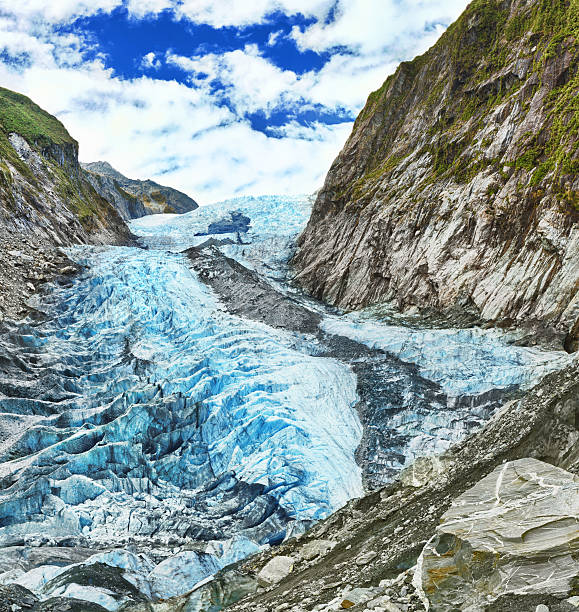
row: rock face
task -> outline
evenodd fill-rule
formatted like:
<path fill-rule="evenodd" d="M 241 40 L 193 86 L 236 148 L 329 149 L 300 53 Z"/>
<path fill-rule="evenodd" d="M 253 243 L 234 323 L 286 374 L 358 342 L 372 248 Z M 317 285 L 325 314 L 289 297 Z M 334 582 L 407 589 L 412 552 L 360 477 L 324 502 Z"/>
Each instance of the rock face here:
<path fill-rule="evenodd" d="M 109 163 L 100 161 L 82 164 L 86 177 L 98 193 L 115 205 L 122 217 L 126 220 L 137 218 L 150 214 L 163 213 L 185 213 L 197 209 L 199 205 L 187 195 L 173 188 L 160 185 L 152 180 L 134 180 L 128 178 L 113 168 Z"/>
<path fill-rule="evenodd" d="M 456 499 L 442 518 L 434 537 L 425 548 L 419 560 L 415 580 L 433 610 L 444 612 L 482 609 L 501 597 L 504 605 L 508 595 L 543 595 L 558 596 L 562 599 L 573 595 L 579 573 L 579 478 L 563 470 L 534 459 L 525 458 L 502 465 Z"/>
<path fill-rule="evenodd" d="M 195 588 L 195 602 L 230 602 L 253 590 L 265 562 L 260 556 L 256 573 L 231 575 L 227 567 L 299 533 L 363 492 L 363 477 L 373 488 L 393 479 L 414 455 L 442 451 L 487 420 L 501 398 L 512 397 L 546 372 L 572 362 L 574 357 L 506 344 L 495 330 L 418 330 L 338 316 L 240 263 L 277 260 L 280 246 L 292 241 L 286 231 L 294 205 L 269 200 L 251 203 L 251 228 L 238 243 L 215 248 L 199 247 L 175 254 L 159 248 L 169 230 L 170 247 L 180 251 L 197 238 L 191 228 L 196 216 L 206 215 L 199 228 L 212 226 L 208 209 L 181 216 L 145 217 L 130 225 L 134 230 L 148 224 L 156 231 L 141 238 L 150 249 L 82 246 L 67 251 L 82 271 L 37 301 L 38 318 L 0 327 L 0 584 L 19 584 L 38 598 L 72 597 L 114 610 L 133 603 L 150 610 L 155 599 L 179 596 Z M 372 535 L 372 523 L 347 552 L 348 536 L 335 522 L 326 532 L 306 536 L 303 548 L 277 557 L 291 557 L 299 572 L 342 554 L 347 567 L 330 571 L 331 581 L 352 579 L 354 588 L 360 576 L 382 563 L 383 551 L 397 548 Z M 409 487 L 438 478 L 436 465 L 413 470 Z M 257 212 L 266 208 L 283 232 L 273 253 L 272 225 Z M 430 526 L 421 504 L 410 527 Z M 213 214 L 218 221 L 225 217 L 223 204 Z M 281 581 L 292 579 L 294 570 L 287 576 L 274 567 Z M 432 533 L 420 531 L 415 541 L 427 540 Z M 223 574 L 200 588 L 218 570 Z M 355 527 L 346 513 L 344 526 Z M 405 529 L 397 517 L 394 529 Z"/>
<path fill-rule="evenodd" d="M 39 285 L 58 274 L 71 274 L 68 259 L 55 248 L 84 243 L 105 244 L 128 244 L 131 240 L 131 234 L 115 209 L 94 190 L 84 177 L 77 158 L 78 146 L 61 123 L 24 96 L 0 87 L 0 315 L 18 316 L 23 313 L 24 303 Z"/>
<path fill-rule="evenodd" d="M 462 16 L 426 54 L 400 66 L 378 91 L 371 94 L 345 146 L 331 167 L 293 261 L 299 283 L 313 294 L 349 310 L 380 302 L 394 302 L 401 310 L 430 307 L 442 310 L 459 305 L 490 321 L 549 324 L 566 336 L 567 349 L 576 349 L 579 330 L 579 175 L 577 101 L 579 89 L 577 0 L 473 0 Z"/>
<path fill-rule="evenodd" d="M 116 179 L 105 174 L 98 174 L 85 169 L 85 175 L 87 180 L 100 195 L 112 203 L 123 219 L 126 221 L 144 216 L 151 213 L 145 206 L 142 201 L 132 194 L 124 190 L 120 185 Z"/>

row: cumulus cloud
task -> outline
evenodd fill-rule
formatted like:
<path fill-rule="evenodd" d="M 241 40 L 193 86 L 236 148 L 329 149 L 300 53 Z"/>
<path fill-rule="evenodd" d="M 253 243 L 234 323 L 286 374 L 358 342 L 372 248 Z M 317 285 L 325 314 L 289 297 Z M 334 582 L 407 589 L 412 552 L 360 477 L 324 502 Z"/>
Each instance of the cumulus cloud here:
<path fill-rule="evenodd" d="M 63 22 L 76 18 L 96 14 L 100 12 L 109 12 L 123 4 L 122 0 L 54 0 L 50 1 L 42 0 L 19 0 L 16 2 L 13 0 L 0 0 L 0 13 L 5 13 L 15 15 L 21 18 L 36 17 L 40 17 L 46 21 L 52 23 Z"/>
<path fill-rule="evenodd" d="M 274 65 L 261 55 L 256 45 L 247 45 L 244 49 L 220 54 L 211 53 L 191 58 L 168 54 L 167 61 L 189 73 L 196 88 L 208 89 L 211 81 L 217 81 L 224 87 L 229 101 L 241 116 L 245 112 L 263 111 L 267 113 L 284 102 L 294 101 L 299 93 L 297 74 L 290 70 L 283 70 Z"/>
<path fill-rule="evenodd" d="M 293 15 L 301 14 L 308 17 L 314 17 L 322 19 L 327 15 L 333 4 L 334 0 L 218 0 L 183 0 L 175 9 L 179 15 L 197 23 L 202 23 L 217 27 L 231 26 L 236 27 L 241 27 L 259 23 L 264 23 L 268 17 L 277 12 Z"/>
<path fill-rule="evenodd" d="M 142 58 L 141 62 L 141 66 L 145 69 L 159 69 L 161 66 L 161 61 L 154 52 L 149 52 Z"/>
<path fill-rule="evenodd" d="M 328 21 L 320 20 L 305 28 L 294 26 L 292 36 L 301 50 L 325 51 L 344 47 L 365 55 L 379 52 L 405 56 L 409 53 L 423 51 L 426 44 L 431 44 L 440 33 L 436 26 L 446 25 L 456 19 L 468 3 L 463 0 L 403 0 L 338 0 L 335 6 L 333 19 Z"/>
<path fill-rule="evenodd" d="M 106 160 L 132 178 L 150 178 L 177 187 L 203 202 L 245 193 L 302 193 L 316 190 L 351 129 L 351 119 L 336 123 L 342 117 L 354 117 L 370 92 L 379 86 L 400 61 L 426 49 L 466 4 L 467 0 L 254 0 L 69 0 L 50 2 L 43 0 L 0 0 L 0 85 L 23 92 L 61 119 L 79 143 L 82 161 Z M 132 19 L 151 18 L 164 11 L 172 11 L 173 18 L 216 27 L 244 27 L 251 24 L 271 22 L 272 31 L 263 48 L 251 43 L 223 53 L 211 52 L 187 56 L 168 49 L 163 55 L 152 51 L 133 60 L 145 76 L 130 79 L 119 77 L 99 50 L 98 41 L 88 37 L 78 28 L 61 28 L 78 18 L 112 11 L 124 6 Z M 321 68 L 298 73 L 268 60 L 269 52 L 287 35 L 276 27 L 275 16 L 279 11 L 290 16 L 298 13 L 315 20 L 310 26 L 293 29 L 289 38 L 302 50 L 330 52 L 330 58 Z M 253 112 L 269 118 L 276 111 L 278 120 L 264 132 L 253 129 L 249 119 Z M 166 81 L 162 79 L 164 64 L 183 71 L 183 79 Z M 313 118 L 321 110 L 320 119 L 308 123 L 296 120 L 300 111 L 311 110 Z M 288 117 L 284 125 L 279 125 L 279 113 Z M 330 123 L 323 123 L 322 116 L 332 116 Z"/>

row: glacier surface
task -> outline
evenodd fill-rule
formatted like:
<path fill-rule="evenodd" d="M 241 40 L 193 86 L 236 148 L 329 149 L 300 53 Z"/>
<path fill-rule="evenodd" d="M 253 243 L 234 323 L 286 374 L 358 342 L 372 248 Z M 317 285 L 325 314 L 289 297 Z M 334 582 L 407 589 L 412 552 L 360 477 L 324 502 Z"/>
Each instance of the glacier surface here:
<path fill-rule="evenodd" d="M 18 357 L 32 364 L 35 386 L 34 397 L 5 397 L 1 406 L 22 434 L 5 449 L 0 466 L 2 480 L 16 483 L 0 494 L 0 542 L 33 532 L 115 537 L 191 531 L 182 517 L 196 502 L 199 489 L 211 504 L 207 485 L 216 486 L 220 494 L 244 482 L 247 505 L 257 489 L 269 500 L 272 521 L 281 521 L 281 513 L 300 520 L 317 520 L 361 492 L 360 471 L 353 458 L 362 431 L 353 406 L 356 400 L 355 377 L 347 366 L 334 360 L 311 356 L 303 348 L 308 340 L 226 314 L 209 290 L 193 276 L 181 255 L 140 249 L 79 247 L 70 253 L 79 264 L 89 266 L 87 272 L 70 286 L 51 294 L 50 319 L 39 326 L 29 325 L 20 336 L 24 347 L 17 347 Z M 18 485 L 32 482 L 38 494 L 19 499 Z M 150 515 L 156 511 L 171 517 L 161 531 Z M 17 517 L 10 510 L 18 502 L 21 512 Z M 41 513 L 42 521 L 32 526 L 36 514 Z"/>
<path fill-rule="evenodd" d="M 509 342 L 509 336 L 499 330 L 474 328 L 460 329 L 425 329 L 396 325 L 373 318 L 371 309 L 362 313 L 352 313 L 339 317 L 328 315 L 320 326 L 328 333 L 345 336 L 374 349 L 378 349 L 399 357 L 402 361 L 416 364 L 422 376 L 441 385 L 445 393 L 452 397 L 481 394 L 496 389 L 503 389 L 514 386 L 525 389 L 550 372 L 561 369 L 570 362 L 570 356 L 562 351 L 547 351 L 539 348 L 518 346 Z"/>
<path fill-rule="evenodd" d="M 500 333 L 477 330 L 428 330 L 388 324 L 369 314 L 339 315 L 301 296 L 285 283 L 288 256 L 309 215 L 311 203 L 307 197 L 236 198 L 180 215 L 155 215 L 132 221 L 131 228 L 146 248 L 77 247 L 68 254 L 84 271 L 70 282 L 54 286 L 37 306 L 43 315 L 19 324 L 3 323 L 0 338 L 0 547 L 94 548 L 95 555 L 69 566 L 47 562 L 31 568 L 24 564 L 0 575 L 0 582 L 25 585 L 41 597 L 84 597 L 114 611 L 131 597 L 159 598 L 187 591 L 219 569 L 307 527 L 363 492 L 361 461 L 367 483 L 376 485 L 390 479 L 416 455 L 439 452 L 485 421 L 509 390 L 527 387 L 550 370 L 565 366 L 567 355 L 511 346 Z M 204 244 L 212 245 L 324 316 L 318 335 L 302 335 L 229 314 L 226 305 L 191 269 L 181 250 Z M 104 566 L 116 572 L 121 595 L 93 582 Z"/>
<path fill-rule="evenodd" d="M 218 243 L 221 251 L 226 255 L 235 259 L 247 267 L 254 269 L 271 278 L 283 278 L 287 270 L 287 261 L 297 235 L 305 227 L 310 215 L 312 204 L 311 196 L 270 196 L 254 197 L 244 196 L 205 206 L 183 215 L 159 215 L 144 217 L 131 221 L 131 229 L 147 246 L 179 252 L 193 246 L 198 246 L 212 239 Z M 247 231 L 213 234 L 209 233 L 212 224 L 219 220 L 229 220 L 231 213 L 240 212 L 250 220 Z"/>

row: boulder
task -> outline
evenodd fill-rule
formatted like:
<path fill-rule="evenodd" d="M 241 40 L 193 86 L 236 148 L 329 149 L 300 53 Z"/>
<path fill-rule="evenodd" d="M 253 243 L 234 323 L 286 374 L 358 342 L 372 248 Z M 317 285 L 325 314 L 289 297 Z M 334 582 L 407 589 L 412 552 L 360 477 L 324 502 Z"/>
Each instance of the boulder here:
<path fill-rule="evenodd" d="M 368 552 L 361 554 L 355 561 L 356 564 L 360 566 L 364 566 L 369 564 L 372 561 L 378 556 L 376 552 L 372 551 L 368 551 Z"/>
<path fill-rule="evenodd" d="M 353 607 L 359 604 L 366 602 L 372 598 L 374 594 L 371 589 L 361 588 L 355 588 L 349 592 L 348 592 L 341 603 L 341 607 L 344 609 L 348 609 Z"/>
<path fill-rule="evenodd" d="M 564 598 L 574 595 L 573 586 L 579 576 L 579 480 L 577 476 L 537 460 L 528 458 L 505 463 L 455 500 L 450 508 L 443 516 L 434 536 L 422 551 L 415 576 L 415 586 L 426 604 L 438 612 L 457 610 L 484 610 L 497 599 L 512 596 L 535 598 L 539 596 Z"/>
<path fill-rule="evenodd" d="M 320 556 L 324 556 L 334 548 L 336 544 L 336 542 L 329 540 L 318 539 L 307 543 L 301 548 L 300 555 L 301 559 L 308 561 Z"/>
<path fill-rule="evenodd" d="M 258 584 L 263 587 L 269 587 L 279 582 L 292 572 L 295 561 L 292 557 L 286 556 L 276 556 L 267 563 L 262 569 L 257 576 Z"/>

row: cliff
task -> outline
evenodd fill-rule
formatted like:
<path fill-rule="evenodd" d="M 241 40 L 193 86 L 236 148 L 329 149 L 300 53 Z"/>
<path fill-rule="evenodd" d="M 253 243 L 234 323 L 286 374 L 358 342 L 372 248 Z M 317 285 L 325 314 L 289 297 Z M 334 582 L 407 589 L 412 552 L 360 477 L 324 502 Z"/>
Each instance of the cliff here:
<path fill-rule="evenodd" d="M 131 240 L 131 235 L 126 225 L 111 204 L 100 196 L 85 179 L 78 161 L 78 145 L 58 120 L 44 111 L 27 97 L 0 87 L 0 319 L 4 316 L 18 316 L 24 314 L 26 300 L 43 283 L 58 274 L 71 272 L 68 260 L 57 248 L 77 244 L 128 244 Z"/>
<path fill-rule="evenodd" d="M 566 337 L 567 350 L 577 350 L 579 332 L 579 0 L 473 0 L 464 13 L 426 54 L 404 64 L 368 99 L 343 150 L 332 165 L 293 260 L 299 283 L 314 295 L 348 310 L 383 302 L 391 302 L 401 310 L 462 308 L 492 323 L 551 327 Z"/>
<path fill-rule="evenodd" d="M 175 189 L 161 185 L 151 180 L 134 180 L 128 178 L 116 170 L 107 162 L 95 162 L 82 165 L 88 179 L 96 190 L 104 197 L 113 203 L 125 220 L 136 218 L 149 214 L 164 213 L 185 213 L 197 209 L 199 205 L 187 195 Z"/>

